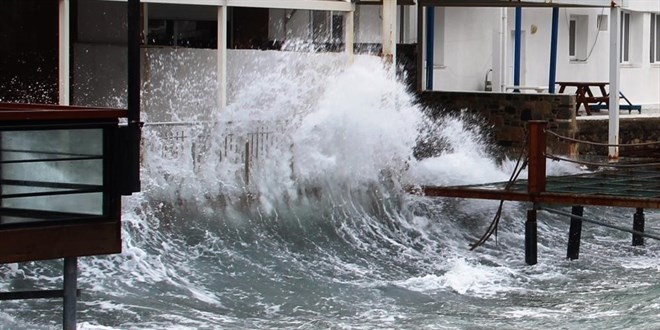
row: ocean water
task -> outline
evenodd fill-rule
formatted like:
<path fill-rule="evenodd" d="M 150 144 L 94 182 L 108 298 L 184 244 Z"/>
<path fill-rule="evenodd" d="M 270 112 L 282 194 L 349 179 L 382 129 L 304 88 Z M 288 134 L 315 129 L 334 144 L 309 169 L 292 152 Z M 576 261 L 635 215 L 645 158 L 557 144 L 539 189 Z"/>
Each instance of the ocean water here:
<path fill-rule="evenodd" d="M 78 320 L 79 329 L 613 329 L 660 329 L 659 249 L 657 243 L 647 239 L 645 247 L 632 247 L 630 234 L 584 224 L 580 260 L 566 261 L 568 219 L 545 213 L 539 214 L 539 264 L 528 267 L 524 262 L 524 220 L 529 204 L 506 202 L 496 237 L 474 252 L 468 247 L 483 234 L 495 213 L 499 202 L 414 196 L 405 192 L 404 187 L 417 184 L 455 185 L 507 180 L 516 163 L 512 160 L 496 161 L 483 133 L 484 127 L 460 114 L 431 122 L 413 98 L 376 57 L 359 56 L 352 65 L 329 66 L 323 57 L 304 55 L 304 64 L 291 71 L 283 58 L 267 73 L 237 89 L 227 109 L 203 123 L 174 126 L 145 125 L 142 171 L 143 191 L 123 199 L 123 253 L 116 255 L 80 258 Z M 0 302 L 0 329 L 61 329 L 61 301 L 54 300 Z M 61 287 L 61 260 L 0 265 L 0 291 Z M 585 216 L 617 224 L 632 224 L 633 209 L 585 208 Z M 559 162 L 547 163 L 552 175 L 576 173 L 582 170 Z M 419 143 L 436 146 L 428 158 L 416 159 L 415 150 Z M 657 211 L 646 210 L 648 232 L 658 232 Z M 243 152 L 246 140 L 251 151 L 248 179 Z M 186 138 L 174 138 L 163 130 L 180 130 Z"/>

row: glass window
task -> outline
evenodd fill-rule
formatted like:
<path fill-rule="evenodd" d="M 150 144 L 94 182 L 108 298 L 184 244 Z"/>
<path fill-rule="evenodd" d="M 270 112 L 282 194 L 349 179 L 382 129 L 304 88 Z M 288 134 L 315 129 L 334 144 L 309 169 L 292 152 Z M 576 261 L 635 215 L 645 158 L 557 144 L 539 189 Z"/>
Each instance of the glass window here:
<path fill-rule="evenodd" d="M 631 14 L 623 12 L 621 18 L 621 22 L 620 41 L 621 45 L 620 62 L 623 63 L 630 63 L 630 22 Z"/>
<path fill-rule="evenodd" d="M 660 63 L 660 14 L 651 14 L 650 37 L 650 63 Z"/>
<path fill-rule="evenodd" d="M 571 19 L 569 25 L 569 55 L 572 60 L 576 57 L 576 49 L 577 27 L 577 22 L 575 19 Z"/>
<path fill-rule="evenodd" d="M 63 130 L 6 131 L 0 132 L 1 159 L 0 164 L 1 219 L 0 224 L 9 224 L 51 220 L 65 220 L 102 215 L 104 211 L 104 199 L 103 188 L 104 182 L 103 129 L 69 129 Z"/>

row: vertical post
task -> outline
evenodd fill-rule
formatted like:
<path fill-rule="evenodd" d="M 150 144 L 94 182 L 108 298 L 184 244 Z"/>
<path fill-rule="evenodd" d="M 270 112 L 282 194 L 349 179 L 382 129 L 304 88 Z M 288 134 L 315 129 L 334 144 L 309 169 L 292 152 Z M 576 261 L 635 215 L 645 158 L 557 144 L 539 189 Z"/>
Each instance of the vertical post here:
<path fill-rule="evenodd" d="M 417 72 L 416 76 L 417 84 L 417 91 L 420 92 L 424 91 L 423 77 L 422 72 L 423 74 L 424 53 L 423 51 L 424 39 L 424 17 L 423 13 L 425 8 L 420 3 L 418 0 L 417 5 L 417 67 Z"/>
<path fill-rule="evenodd" d="M 76 324 L 77 298 L 76 294 L 77 288 L 77 257 L 64 257 L 63 276 L 63 283 L 64 281 L 63 290 L 64 301 L 63 324 L 63 330 L 76 330 Z"/>
<path fill-rule="evenodd" d="M 250 184 L 249 183 L 250 175 L 250 162 L 251 160 L 250 145 L 249 141 L 245 141 L 245 157 L 244 161 L 245 169 L 244 167 L 245 181 L 246 185 Z"/>
<path fill-rule="evenodd" d="M 515 9 L 515 21 L 514 60 L 514 86 L 520 86 L 521 56 L 521 47 L 522 25 L 522 8 L 518 6 Z M 519 90 L 515 88 L 514 92 L 519 92 Z"/>
<path fill-rule="evenodd" d="M 393 66 L 396 65 L 396 11 L 397 9 L 396 0 L 383 0 L 381 40 L 382 46 L 382 54 L 385 61 Z M 395 74 L 394 66 L 392 67 L 392 74 Z"/>
<path fill-rule="evenodd" d="M 582 220 L 575 217 L 571 217 L 568 242 L 567 254 L 567 258 L 573 260 L 578 259 L 579 255 L 580 242 L 581 238 Z M 576 216 L 582 217 L 584 208 L 581 206 L 572 206 L 572 214 Z"/>
<path fill-rule="evenodd" d="M 353 63 L 354 59 L 354 16 L 355 12 L 354 9 L 356 5 L 352 4 L 353 10 L 344 13 L 344 34 L 345 48 L 345 52 L 348 58 L 348 63 Z"/>
<path fill-rule="evenodd" d="M 226 73 L 227 61 L 227 6 L 219 6 L 217 14 L 217 65 L 216 69 L 217 75 L 217 84 L 218 88 L 217 95 L 217 100 L 218 110 L 222 111 L 226 108 L 227 102 L 227 77 Z"/>
<path fill-rule="evenodd" d="M 537 211 L 535 207 L 534 209 L 528 210 L 527 215 L 527 220 L 525 224 L 525 260 L 528 265 L 535 265 L 537 262 Z"/>
<path fill-rule="evenodd" d="M 435 6 L 428 6 L 426 14 L 426 56 L 426 90 L 433 90 L 434 61 L 434 46 L 435 32 L 434 34 L 435 26 Z"/>
<path fill-rule="evenodd" d="M 140 108 L 140 49 L 141 19 L 140 0 L 128 0 L 127 11 L 127 27 L 128 55 L 127 95 L 128 121 L 126 154 L 127 170 L 125 184 L 122 188 L 122 194 L 128 194 L 135 192 L 140 191 L 140 141 L 141 137 Z"/>
<path fill-rule="evenodd" d="M 545 129 L 547 125 L 547 121 L 528 121 L 529 136 L 528 147 L 528 157 L 529 161 L 528 172 L 528 192 L 531 194 L 538 194 L 545 191 L 546 179 L 546 163 L 545 159 L 546 145 L 546 138 Z"/>
<path fill-rule="evenodd" d="M 643 208 L 637 208 L 634 215 L 633 224 L 633 230 L 642 233 L 644 232 L 645 222 L 645 216 L 643 212 Z M 639 246 L 644 245 L 644 237 L 637 234 L 633 234 L 632 241 L 632 246 Z"/>
<path fill-rule="evenodd" d="M 620 9 L 614 1 L 610 11 L 610 47 L 609 90 L 609 107 L 608 111 L 609 117 L 608 144 L 618 144 L 619 140 L 619 92 L 620 74 L 619 70 L 620 48 L 619 23 Z M 619 150 L 618 146 L 608 147 L 608 157 L 611 159 L 619 159 Z"/>
<path fill-rule="evenodd" d="M 550 65 L 549 72 L 549 76 L 548 89 L 549 93 L 555 93 L 556 76 L 557 54 L 558 33 L 559 19 L 559 7 L 552 7 L 552 21 L 551 44 Z"/>
<path fill-rule="evenodd" d="M 70 105 L 70 0 L 59 0 L 59 26 L 58 30 L 59 38 L 59 46 L 58 82 L 59 102 L 60 105 Z"/>

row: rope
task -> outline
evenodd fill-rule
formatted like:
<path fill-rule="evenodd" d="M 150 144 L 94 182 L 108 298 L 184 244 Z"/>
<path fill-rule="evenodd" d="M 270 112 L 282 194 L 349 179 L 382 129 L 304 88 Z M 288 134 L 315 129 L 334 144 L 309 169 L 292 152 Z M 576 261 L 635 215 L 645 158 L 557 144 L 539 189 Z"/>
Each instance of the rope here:
<path fill-rule="evenodd" d="M 660 142 L 651 142 L 631 144 L 614 144 L 595 142 L 583 140 L 576 139 L 561 135 L 555 132 L 549 130 L 545 130 L 545 132 L 559 139 L 574 142 L 590 145 L 598 146 L 611 147 L 634 147 L 647 146 L 660 145 Z"/>
<path fill-rule="evenodd" d="M 643 163 L 627 164 L 623 164 L 607 163 L 609 164 L 591 162 L 574 160 L 566 158 L 551 154 L 545 154 L 546 157 L 554 161 L 564 161 L 568 162 L 582 165 L 597 166 L 604 166 L 616 168 L 632 168 L 639 167 L 656 166 L 660 166 L 660 163 Z"/>
<path fill-rule="evenodd" d="M 504 200 L 500 200 L 500 202 L 497 211 L 486 232 L 481 236 L 477 242 L 470 244 L 470 251 L 474 250 L 478 247 L 482 245 L 495 233 L 496 239 L 497 242 L 497 231 L 503 208 Z M 523 162 L 522 159 L 526 152 L 526 144 L 522 147 L 513 171 L 504 189 L 507 192 L 513 185 L 519 176 L 522 171 L 527 165 L 527 158 Z M 527 141 L 527 136 L 526 138 L 522 141 Z"/>
<path fill-rule="evenodd" d="M 615 225 L 613 225 L 599 221 L 590 219 L 580 216 L 574 215 L 570 213 L 550 208 L 542 207 L 538 207 L 538 210 L 542 210 L 547 212 L 566 216 L 584 221 L 590 223 L 605 227 L 614 229 L 626 232 L 645 237 L 651 238 L 656 240 L 660 240 L 660 235 L 650 234 L 638 231 Z"/>

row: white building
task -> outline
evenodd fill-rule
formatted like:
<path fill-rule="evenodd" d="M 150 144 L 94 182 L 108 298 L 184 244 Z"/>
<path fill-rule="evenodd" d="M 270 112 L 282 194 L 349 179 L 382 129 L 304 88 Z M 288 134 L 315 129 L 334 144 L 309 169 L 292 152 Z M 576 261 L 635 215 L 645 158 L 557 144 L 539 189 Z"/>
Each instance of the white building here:
<path fill-rule="evenodd" d="M 224 94 L 227 84 L 226 49 L 249 48 L 298 50 L 366 51 L 380 52 L 382 44 L 386 44 L 385 53 L 395 53 L 393 44 L 414 44 L 418 42 L 417 5 L 410 0 L 359 1 L 319 0 L 143 0 L 144 52 L 167 52 L 184 48 L 203 49 L 189 51 L 206 60 L 207 68 L 217 72 L 220 91 L 216 99 L 222 104 L 228 100 Z M 101 99 L 122 98 L 125 83 L 123 53 L 125 41 L 125 1 L 95 0 L 5 1 L 0 6 L 33 8 L 60 16 L 59 29 L 70 37 L 61 39 L 56 26 L 41 26 L 48 22 L 37 22 L 38 38 L 59 39 L 60 64 L 49 57 L 31 65 L 29 55 L 11 53 L 18 37 L 10 36 L 4 51 L 9 53 L 0 64 L 0 84 L 5 92 L 0 97 L 9 100 L 29 99 L 24 95 L 32 93 L 30 100 L 35 100 L 33 92 L 6 93 L 38 84 L 42 90 L 59 86 L 59 92 L 35 99 L 40 102 L 58 102 L 52 95 L 81 104 Z M 514 7 L 495 7 L 499 4 L 512 5 L 508 0 L 436 0 L 452 6 L 435 6 L 433 78 L 432 90 L 501 91 L 513 85 L 515 12 Z M 559 10 L 556 81 L 607 81 L 610 77 L 610 7 L 578 7 L 574 5 L 610 4 L 604 0 L 523 0 L 521 29 L 520 86 L 548 87 L 552 21 L 552 5 L 562 6 Z M 660 107 L 660 0 L 625 0 L 617 2 L 622 9 L 619 30 L 621 46 L 620 73 L 620 89 L 632 102 L 649 107 Z M 43 67 L 51 64 L 59 69 L 44 76 Z M 34 51 L 42 52 L 51 45 L 50 41 Z M 13 65 L 14 57 L 25 66 Z M 28 72 L 38 66 L 41 72 Z M 455 7 L 468 3 L 471 7 Z M 31 76 L 23 82 L 22 76 Z"/>

